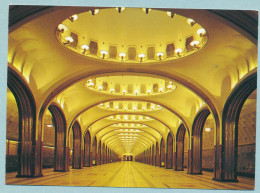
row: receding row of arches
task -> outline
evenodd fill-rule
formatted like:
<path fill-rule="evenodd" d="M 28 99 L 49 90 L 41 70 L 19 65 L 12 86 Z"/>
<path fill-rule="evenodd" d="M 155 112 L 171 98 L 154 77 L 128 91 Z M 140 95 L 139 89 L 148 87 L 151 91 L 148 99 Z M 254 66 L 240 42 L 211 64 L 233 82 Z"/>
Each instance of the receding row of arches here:
<path fill-rule="evenodd" d="M 32 94 L 24 81 L 17 75 L 15 71 L 9 68 L 8 71 L 8 87 L 14 95 L 17 103 L 19 114 L 19 132 L 18 155 L 18 176 L 29 176 L 33 177 L 42 175 L 42 151 L 43 147 L 42 140 L 42 132 L 36 124 L 43 124 L 36 120 L 36 105 Z M 215 159 L 214 178 L 218 180 L 226 181 L 235 181 L 237 178 L 237 172 L 236 168 L 237 162 L 237 135 L 239 114 L 244 103 L 247 98 L 256 88 L 256 73 L 250 75 L 233 90 L 225 105 L 222 117 L 222 144 L 215 145 Z M 89 166 L 107 163 L 118 160 L 118 156 L 101 141 L 97 141 L 97 137 L 91 137 L 89 131 L 82 137 L 80 125 L 76 120 L 72 126 L 73 140 L 72 163 L 72 168 L 81 168 L 84 166 Z M 140 155 L 136 157 L 136 160 L 158 166 L 163 166 L 177 170 L 183 170 L 184 164 L 184 139 L 188 129 L 182 124 L 178 129 L 176 137 L 169 133 L 167 137 L 166 141 L 162 138 L 159 144 L 158 141 Z M 54 158 L 55 162 L 54 167 L 54 171 L 68 171 L 71 151 L 67 144 L 66 121 L 61 109 L 52 103 L 48 108 L 52 115 L 55 126 L 55 151 Z M 209 109 L 205 108 L 198 112 L 193 124 L 188 151 L 187 173 L 201 174 L 202 169 L 202 130 L 205 122 L 210 113 Z M 216 133 L 219 134 L 219 128 L 216 128 Z M 81 140 L 84 139 L 84 144 Z M 82 143 L 85 146 L 81 147 Z"/>

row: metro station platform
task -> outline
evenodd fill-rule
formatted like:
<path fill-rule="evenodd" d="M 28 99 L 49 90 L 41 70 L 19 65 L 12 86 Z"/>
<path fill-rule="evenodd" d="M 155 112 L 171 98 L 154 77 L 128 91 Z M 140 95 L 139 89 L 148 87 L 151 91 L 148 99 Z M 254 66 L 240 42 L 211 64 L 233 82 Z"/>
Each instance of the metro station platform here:
<path fill-rule="evenodd" d="M 186 173 L 186 171 L 174 171 L 171 169 L 167 169 L 155 166 L 143 164 L 143 163 L 128 161 L 123 161 L 90 167 L 85 167 L 82 169 L 72 169 L 71 167 L 69 172 L 53 172 L 53 168 L 45 169 L 43 171 L 44 176 L 36 178 L 16 178 L 17 172 L 6 173 L 6 185 L 32 185 L 55 186 L 80 186 L 103 187 L 129 187 L 162 188 L 187 189 L 226 189 L 230 190 L 234 189 L 239 190 L 254 190 L 254 179 L 252 178 L 238 177 L 239 182 L 220 182 L 212 180 L 213 173 L 204 171 L 202 175 L 191 175 Z"/>

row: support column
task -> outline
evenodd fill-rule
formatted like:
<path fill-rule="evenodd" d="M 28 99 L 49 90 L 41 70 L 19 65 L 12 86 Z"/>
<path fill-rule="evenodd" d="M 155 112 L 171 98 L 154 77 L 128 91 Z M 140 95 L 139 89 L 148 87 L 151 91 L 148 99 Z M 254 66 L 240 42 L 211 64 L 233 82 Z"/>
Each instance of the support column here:
<path fill-rule="evenodd" d="M 27 84 L 20 76 L 15 70 L 9 67 L 8 70 L 8 76 L 7 83 L 8 87 L 14 95 L 18 108 L 19 118 L 19 132 L 18 155 L 18 173 L 17 177 L 37 177 L 42 176 L 42 152 L 43 148 L 42 139 L 42 130 L 43 126 L 41 121 L 44 113 L 42 110 L 37 117 L 38 113 L 36 110 L 36 105 L 34 97 L 30 89 Z"/>

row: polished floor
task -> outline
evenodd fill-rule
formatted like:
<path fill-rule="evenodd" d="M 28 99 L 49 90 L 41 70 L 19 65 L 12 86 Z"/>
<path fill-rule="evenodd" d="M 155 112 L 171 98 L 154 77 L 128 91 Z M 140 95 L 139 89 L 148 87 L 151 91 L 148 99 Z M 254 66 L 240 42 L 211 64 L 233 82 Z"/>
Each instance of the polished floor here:
<path fill-rule="evenodd" d="M 213 181 L 212 178 L 213 174 L 209 172 L 203 172 L 203 175 L 190 175 L 185 172 L 187 171 L 174 171 L 172 170 L 144 164 L 136 162 L 124 161 L 90 167 L 85 167 L 82 169 L 72 169 L 68 172 L 53 172 L 53 169 L 43 169 L 44 177 L 34 178 L 16 178 L 16 172 L 8 173 L 6 175 L 6 184 L 11 185 L 46 185 L 69 186 L 83 186 L 106 187 L 135 187 L 158 188 L 168 188 L 203 189 L 232 189 L 249 190 L 254 189 L 254 179 L 241 177 L 239 178 L 239 182 L 221 182 Z"/>

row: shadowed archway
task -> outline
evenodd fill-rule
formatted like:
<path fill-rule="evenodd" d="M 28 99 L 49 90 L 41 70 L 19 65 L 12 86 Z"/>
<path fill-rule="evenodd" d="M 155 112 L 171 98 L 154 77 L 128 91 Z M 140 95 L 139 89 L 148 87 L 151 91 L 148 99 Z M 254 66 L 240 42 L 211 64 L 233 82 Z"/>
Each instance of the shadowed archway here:
<path fill-rule="evenodd" d="M 167 141 L 166 152 L 166 169 L 170 169 L 173 168 L 173 137 L 171 133 L 170 131 L 167 137 Z"/>
<path fill-rule="evenodd" d="M 156 153 L 155 166 L 160 166 L 160 150 L 158 140 L 156 143 Z"/>
<path fill-rule="evenodd" d="M 77 121 L 73 124 L 72 128 L 73 132 L 73 157 L 72 168 L 77 169 L 81 169 L 83 165 L 82 162 L 82 157 L 81 144 L 81 140 L 82 136 L 81 133 L 81 129 L 79 124 Z"/>
<path fill-rule="evenodd" d="M 175 170 L 180 171 L 184 170 L 183 169 L 184 157 L 184 142 L 186 130 L 184 125 L 182 124 L 181 124 L 178 129 L 176 137 L 176 166 Z"/>
<path fill-rule="evenodd" d="M 87 166 L 88 167 L 92 165 L 91 158 L 91 153 L 90 148 L 91 150 L 90 146 L 91 148 L 91 136 L 89 131 L 87 131 L 84 138 L 84 166 Z"/>
<path fill-rule="evenodd" d="M 66 144 L 66 120 L 64 115 L 61 109 L 55 104 L 51 104 L 48 108 L 52 115 L 55 128 L 55 145 L 54 164 L 54 171 L 68 171 L 68 166 L 66 163 L 68 162 L 67 158 L 68 160 L 66 149 L 67 151 Z"/>
<path fill-rule="evenodd" d="M 239 83 L 230 95 L 227 100 L 224 107 L 222 119 L 222 158 L 222 162 L 221 169 L 222 173 L 220 181 L 237 181 L 237 169 L 238 147 L 238 128 L 239 116 L 244 103 L 248 97 L 257 87 L 257 73 L 255 72 L 249 76 L 244 79 L 241 83 Z M 218 170 L 214 172 L 219 172 Z"/>
<path fill-rule="evenodd" d="M 98 148 L 97 157 L 97 164 L 100 165 L 101 165 L 101 139 L 98 144 Z"/>
<path fill-rule="evenodd" d="M 203 128 L 206 120 L 210 113 L 209 109 L 205 108 L 198 112 L 198 113 L 194 120 L 192 128 L 192 132 L 191 149 L 191 159 L 189 160 L 191 167 L 190 173 L 193 174 L 202 174 L 202 138 Z"/>
<path fill-rule="evenodd" d="M 42 131 L 36 131 L 36 107 L 35 100 L 32 93 L 27 84 L 14 69 L 8 68 L 8 73 L 7 86 L 11 91 L 15 98 L 17 104 L 19 116 L 19 132 L 18 155 L 18 173 L 17 177 L 33 177 L 42 176 L 42 153 L 43 145 L 41 140 L 42 136 Z"/>
<path fill-rule="evenodd" d="M 160 148 L 160 167 L 164 167 L 165 165 L 165 143 L 163 138 L 161 139 Z"/>
<path fill-rule="evenodd" d="M 97 142 L 96 135 L 94 139 L 93 138 L 92 147 L 92 165 L 95 166 L 97 165 Z"/>

